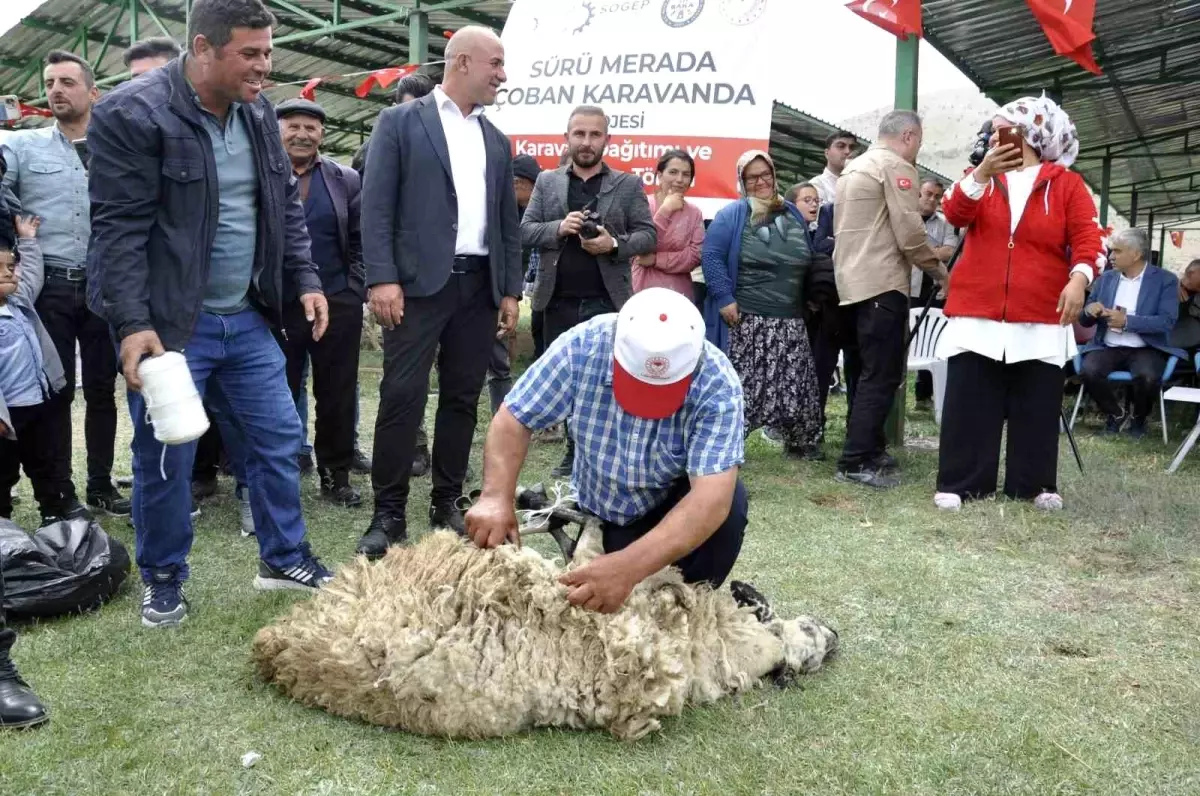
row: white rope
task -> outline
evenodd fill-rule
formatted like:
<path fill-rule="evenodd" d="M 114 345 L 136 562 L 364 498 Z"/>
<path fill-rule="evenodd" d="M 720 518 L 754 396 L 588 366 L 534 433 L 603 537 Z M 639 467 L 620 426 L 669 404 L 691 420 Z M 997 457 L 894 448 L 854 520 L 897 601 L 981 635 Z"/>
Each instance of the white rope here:
<path fill-rule="evenodd" d="M 565 507 L 569 504 L 573 509 L 578 499 L 578 493 L 569 482 L 557 481 L 549 490 L 553 498 L 551 504 L 541 509 L 533 509 L 521 510 L 517 512 L 518 518 L 521 522 L 521 531 L 534 531 L 544 528 L 549 525 L 550 518 L 555 510 Z"/>

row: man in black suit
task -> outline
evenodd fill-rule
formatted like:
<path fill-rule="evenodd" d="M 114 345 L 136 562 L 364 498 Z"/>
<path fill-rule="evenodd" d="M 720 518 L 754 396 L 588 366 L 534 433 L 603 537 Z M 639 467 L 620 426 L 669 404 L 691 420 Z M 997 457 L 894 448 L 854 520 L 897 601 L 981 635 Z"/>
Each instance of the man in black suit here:
<path fill-rule="evenodd" d="M 360 505 L 361 497 L 349 482 L 355 453 L 354 438 L 357 412 L 355 402 L 365 292 L 360 229 L 360 178 L 357 172 L 320 155 L 326 114 L 318 103 L 298 97 L 281 103 L 276 109 L 284 144 L 296 177 L 313 255 L 329 306 L 329 326 L 320 340 L 313 341 L 312 322 L 306 319 L 305 310 L 294 295 L 285 296 L 283 332 L 279 339 L 287 359 L 288 382 L 293 394 L 301 390 L 306 359 L 311 358 L 316 411 L 315 447 L 322 498 L 346 507 Z"/>
<path fill-rule="evenodd" d="M 522 286 L 520 234 L 509 140 L 482 115 L 483 107 L 494 103 L 498 89 L 506 81 L 503 44 L 493 31 L 475 26 L 460 29 L 447 44 L 444 80 L 429 96 L 382 111 L 372 134 L 362 201 L 363 245 L 370 307 L 384 328 L 384 369 L 377 422 L 373 471 L 375 514 L 357 549 L 372 559 L 407 538 L 405 516 L 417 429 L 423 418 L 431 367 L 438 356 L 439 394 L 434 433 L 430 525 L 464 532 L 460 499 L 477 417 L 477 406 L 495 337 L 515 329 Z"/>

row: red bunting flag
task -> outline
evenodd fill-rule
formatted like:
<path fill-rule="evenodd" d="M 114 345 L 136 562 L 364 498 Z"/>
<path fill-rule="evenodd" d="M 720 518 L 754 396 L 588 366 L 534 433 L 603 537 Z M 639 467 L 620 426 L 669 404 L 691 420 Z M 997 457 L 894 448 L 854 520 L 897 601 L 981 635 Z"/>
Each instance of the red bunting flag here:
<path fill-rule="evenodd" d="M 53 113 L 49 109 L 41 108 L 20 103 L 19 108 L 22 117 L 36 116 L 48 118 L 52 117 Z"/>
<path fill-rule="evenodd" d="M 922 37 L 922 16 L 920 0 L 855 0 L 846 4 L 850 10 L 901 39 L 907 39 L 909 35 Z"/>
<path fill-rule="evenodd" d="M 309 101 L 315 102 L 315 89 L 324 80 L 320 76 L 309 80 L 301 89 L 298 96 Z"/>
<path fill-rule="evenodd" d="M 1096 0 L 1025 0 L 1037 19 L 1055 52 L 1071 59 L 1088 71 L 1098 75 L 1103 74 L 1093 56 L 1092 43 L 1096 38 L 1093 28 Z"/>
<path fill-rule="evenodd" d="M 1180 230 L 1176 231 L 1171 231 L 1170 235 L 1172 243 L 1176 248 L 1182 248 L 1184 239 L 1184 231 Z"/>
<path fill-rule="evenodd" d="M 372 91 L 375 86 L 384 89 L 404 77 L 414 72 L 420 67 L 417 63 L 403 66 L 386 68 L 377 70 L 369 74 L 358 86 L 355 91 L 355 95 L 360 98 L 364 98 Z"/>

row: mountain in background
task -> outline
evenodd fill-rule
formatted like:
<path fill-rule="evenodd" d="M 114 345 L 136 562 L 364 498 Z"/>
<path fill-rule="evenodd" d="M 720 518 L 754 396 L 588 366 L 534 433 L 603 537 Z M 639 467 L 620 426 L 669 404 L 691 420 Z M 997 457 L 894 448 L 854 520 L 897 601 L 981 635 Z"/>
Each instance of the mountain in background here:
<path fill-rule="evenodd" d="M 993 116 L 998 106 L 975 89 L 958 89 L 932 93 L 919 99 L 918 110 L 924 122 L 924 142 L 919 158 L 922 164 L 953 179 L 961 176 L 969 164 L 967 159 L 976 134 L 983 122 Z M 1192 260 L 1200 257 L 1200 231 L 1187 231 L 1182 249 L 1177 249 L 1166 239 L 1166 265 L 1178 273 Z M 892 109 L 888 106 L 844 119 L 839 124 L 844 128 L 870 139 L 876 139 L 879 124 L 885 114 Z M 1115 230 L 1128 227 L 1127 220 L 1110 210 L 1110 221 Z M 1158 249 L 1159 233 L 1156 228 L 1151 246 Z"/>

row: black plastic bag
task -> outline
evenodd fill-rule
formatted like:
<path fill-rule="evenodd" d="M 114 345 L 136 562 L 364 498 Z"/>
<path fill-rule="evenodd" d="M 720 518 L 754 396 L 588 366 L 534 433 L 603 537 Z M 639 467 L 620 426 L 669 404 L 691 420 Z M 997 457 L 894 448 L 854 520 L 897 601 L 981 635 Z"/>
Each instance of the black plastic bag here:
<path fill-rule="evenodd" d="M 32 536 L 10 520 L 0 518 L 0 569 L 4 578 L 3 606 L 7 619 L 46 618 L 92 610 L 114 596 L 130 571 L 130 560 L 127 550 L 120 541 L 107 535 L 96 521 L 83 519 L 56 522 L 38 530 Z"/>

